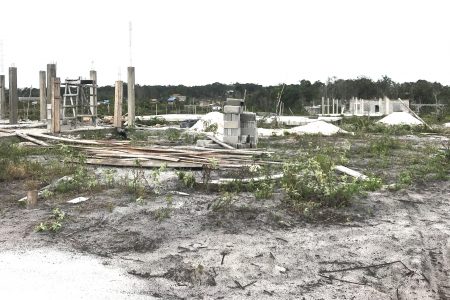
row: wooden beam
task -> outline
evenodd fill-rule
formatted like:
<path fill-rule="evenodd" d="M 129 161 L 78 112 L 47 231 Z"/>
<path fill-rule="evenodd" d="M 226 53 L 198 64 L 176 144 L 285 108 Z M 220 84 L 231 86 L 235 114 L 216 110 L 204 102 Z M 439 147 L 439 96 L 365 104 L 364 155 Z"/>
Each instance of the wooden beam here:
<path fill-rule="evenodd" d="M 16 131 L 15 134 L 20 137 L 24 139 L 39 145 L 45 146 L 49 146 L 50 145 L 42 141 L 29 136 L 23 133 L 19 132 Z"/>

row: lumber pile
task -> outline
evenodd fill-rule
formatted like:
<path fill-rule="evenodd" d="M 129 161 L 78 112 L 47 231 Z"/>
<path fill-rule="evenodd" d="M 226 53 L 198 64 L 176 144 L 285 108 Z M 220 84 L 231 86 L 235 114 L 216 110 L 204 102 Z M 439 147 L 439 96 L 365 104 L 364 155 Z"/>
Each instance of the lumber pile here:
<path fill-rule="evenodd" d="M 200 147 L 188 146 L 173 147 L 157 146 L 146 147 L 129 145 L 129 141 L 87 140 L 73 139 L 37 133 L 26 133 L 17 131 L 15 135 L 41 146 L 51 146 L 41 139 L 51 140 L 63 143 L 70 143 L 75 148 L 86 155 L 86 164 L 122 167 L 143 167 L 147 168 L 160 167 L 164 165 L 173 168 L 202 168 L 206 165 L 214 165 L 218 168 L 240 168 L 248 165 L 255 164 L 276 163 L 262 160 L 262 157 L 269 152 L 250 149 L 245 150 L 233 149 L 209 149 Z"/>

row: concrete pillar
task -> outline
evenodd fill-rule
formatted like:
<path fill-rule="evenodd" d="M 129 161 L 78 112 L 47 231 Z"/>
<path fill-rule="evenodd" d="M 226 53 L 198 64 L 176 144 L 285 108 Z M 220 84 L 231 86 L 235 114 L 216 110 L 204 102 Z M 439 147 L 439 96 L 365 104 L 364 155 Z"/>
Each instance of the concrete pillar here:
<path fill-rule="evenodd" d="M 6 117 L 6 94 L 5 89 L 6 91 L 5 80 L 5 75 L 0 75 L 0 119 L 5 119 Z"/>
<path fill-rule="evenodd" d="M 122 126 L 122 112 L 123 92 L 123 82 L 121 81 L 116 81 L 115 84 L 115 94 L 114 111 L 113 126 L 117 128 L 121 128 Z"/>
<path fill-rule="evenodd" d="M 335 114 L 335 100 L 333 97 L 332 102 L 332 114 Z"/>
<path fill-rule="evenodd" d="M 128 125 L 129 127 L 134 126 L 135 122 L 135 68 L 133 67 L 128 67 L 128 80 L 127 84 L 128 94 Z"/>
<path fill-rule="evenodd" d="M 51 133 L 59 133 L 60 131 L 60 104 L 61 100 L 60 93 L 60 79 L 58 78 L 53 78 L 52 81 L 53 83 L 51 95 L 52 95 L 51 104 L 52 110 L 51 117 Z"/>
<path fill-rule="evenodd" d="M 386 106 L 385 110 L 385 114 L 387 115 L 391 113 L 390 106 L 390 99 L 386 97 L 384 98 L 385 100 L 385 104 Z"/>
<path fill-rule="evenodd" d="M 330 102 L 328 97 L 327 99 L 327 114 L 330 114 L 330 108 L 329 105 L 330 107 Z"/>
<path fill-rule="evenodd" d="M 47 104 L 51 104 L 52 96 L 51 91 L 52 93 L 53 85 L 53 79 L 56 78 L 56 64 L 47 64 L 47 91 L 46 95 L 47 99 Z"/>
<path fill-rule="evenodd" d="M 321 111 L 322 115 L 325 114 L 325 104 L 324 97 L 322 97 L 321 100 Z"/>
<path fill-rule="evenodd" d="M 90 73 L 90 79 L 93 80 L 93 83 L 95 87 L 90 88 L 90 108 L 91 114 L 95 116 L 94 124 L 95 123 L 96 125 L 97 107 L 97 87 L 96 89 L 97 81 L 97 73 L 95 70 L 91 70 Z"/>
<path fill-rule="evenodd" d="M 47 118 L 47 111 L 46 88 L 46 72 L 44 71 L 39 71 L 39 79 L 40 99 L 40 121 L 45 121 Z"/>
<path fill-rule="evenodd" d="M 9 116 L 10 124 L 17 124 L 18 122 L 18 102 L 17 81 L 17 68 L 15 67 L 10 67 L 9 70 Z"/>

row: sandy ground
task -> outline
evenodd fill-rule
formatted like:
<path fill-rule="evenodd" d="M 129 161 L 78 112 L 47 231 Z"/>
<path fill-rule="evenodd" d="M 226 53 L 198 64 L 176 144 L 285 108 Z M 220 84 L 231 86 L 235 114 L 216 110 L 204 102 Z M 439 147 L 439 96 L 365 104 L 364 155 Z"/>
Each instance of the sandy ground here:
<path fill-rule="evenodd" d="M 74 205 L 49 201 L 41 202 L 36 209 L 20 208 L 13 199 L 21 198 L 22 182 L 7 183 L 1 183 L 0 224 L 0 294 L 4 299 L 32 295 L 37 299 L 65 298 L 74 291 L 74 298 L 99 299 L 140 299 L 144 296 L 167 299 L 450 299 L 450 182 L 438 182 L 397 192 L 381 191 L 356 199 L 352 208 L 323 214 L 317 222 L 308 222 L 282 207 L 278 193 L 273 200 L 258 201 L 249 194 L 243 193 L 227 212 L 212 212 L 207 206 L 218 195 L 196 191 L 187 191 L 191 196 L 174 196 L 169 218 L 159 221 L 155 219 L 155 211 L 167 206 L 166 196 L 157 196 L 140 205 L 118 190 L 112 189 L 93 196 L 88 201 Z M 64 210 L 68 217 L 58 234 L 36 233 L 33 229 L 39 221 L 45 220 L 55 205 Z M 166 189 L 182 189 L 167 176 Z"/>

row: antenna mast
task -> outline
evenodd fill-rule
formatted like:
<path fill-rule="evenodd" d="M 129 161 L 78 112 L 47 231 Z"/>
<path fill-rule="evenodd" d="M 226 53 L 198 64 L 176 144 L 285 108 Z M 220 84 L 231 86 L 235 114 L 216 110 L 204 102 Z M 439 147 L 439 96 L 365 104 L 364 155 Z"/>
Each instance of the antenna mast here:
<path fill-rule="evenodd" d="M 130 66 L 132 66 L 132 23 L 133 22 L 129 21 L 129 58 Z"/>
<path fill-rule="evenodd" d="M 0 39 L 0 74 L 4 74 L 4 58 L 3 45 L 3 41 L 4 40 Z"/>

